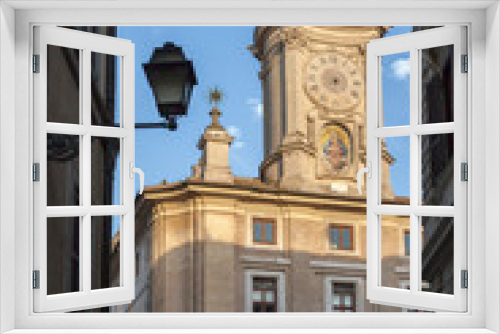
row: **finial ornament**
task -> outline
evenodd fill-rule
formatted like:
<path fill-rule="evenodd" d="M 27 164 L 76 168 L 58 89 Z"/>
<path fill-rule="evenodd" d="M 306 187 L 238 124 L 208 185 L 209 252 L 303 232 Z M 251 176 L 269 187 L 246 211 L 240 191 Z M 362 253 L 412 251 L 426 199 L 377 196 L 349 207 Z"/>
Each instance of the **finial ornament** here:
<path fill-rule="evenodd" d="M 219 119 L 221 115 L 221 113 L 217 106 L 221 101 L 223 97 L 223 93 L 218 87 L 214 87 L 216 88 L 210 89 L 210 90 L 209 96 L 210 102 L 214 105 L 209 113 L 212 118 L 212 126 L 220 126 Z"/>
<path fill-rule="evenodd" d="M 217 105 L 222 101 L 223 97 L 223 92 L 217 87 L 210 89 L 209 97 L 210 101 L 210 103 Z"/>

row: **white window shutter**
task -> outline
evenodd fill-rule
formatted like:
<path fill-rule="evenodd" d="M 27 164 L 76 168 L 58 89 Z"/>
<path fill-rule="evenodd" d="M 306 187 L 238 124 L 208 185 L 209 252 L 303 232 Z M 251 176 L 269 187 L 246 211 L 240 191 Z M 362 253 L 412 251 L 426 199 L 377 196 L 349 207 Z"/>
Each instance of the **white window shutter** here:
<path fill-rule="evenodd" d="M 423 310 L 466 312 L 467 308 L 467 290 L 461 287 L 461 272 L 467 268 L 467 183 L 461 180 L 461 163 L 467 163 L 467 75 L 462 68 L 462 56 L 467 54 L 465 27 L 452 26 L 438 28 L 375 40 L 369 43 L 367 49 L 367 166 L 371 163 L 371 177 L 367 179 L 367 298 L 373 303 Z M 453 76 L 453 110 L 454 118 L 451 122 L 426 124 L 420 120 L 422 112 L 422 50 L 432 48 L 453 45 Z M 453 193 L 451 205 L 423 205 L 422 198 L 422 138 L 429 134 L 453 134 L 453 158 L 451 163 L 453 172 L 451 181 Z M 422 249 L 425 238 L 422 217 L 452 217 L 452 237 L 453 261 L 451 261 L 453 277 L 452 292 L 433 291 L 423 279 Z M 409 52 L 410 74 L 410 121 L 408 125 L 389 127 L 382 127 L 382 56 Z M 410 220 L 410 246 L 409 289 L 384 286 L 382 281 L 384 276 L 382 246 L 381 215 L 406 217 Z M 381 156 L 382 139 L 386 138 L 408 136 L 410 144 L 409 183 L 410 194 L 409 205 L 382 205 Z"/>
<path fill-rule="evenodd" d="M 37 57 L 36 71 L 33 71 L 33 83 L 34 101 L 33 105 L 34 151 L 33 162 L 39 165 L 39 181 L 33 183 L 34 199 L 33 237 L 34 243 L 33 252 L 34 256 L 33 270 L 39 280 L 33 290 L 34 296 L 34 312 L 64 312 L 130 303 L 135 297 L 134 251 L 135 235 L 134 179 L 129 176 L 129 169 L 133 167 L 134 153 L 134 44 L 127 40 L 64 28 L 40 26 L 34 28 L 34 53 Z M 78 56 L 80 121 L 73 124 L 58 122 L 48 122 L 47 116 L 48 54 L 48 46 L 55 46 L 73 49 Z M 79 136 L 79 165 L 77 177 L 79 177 L 79 205 L 59 206 L 47 206 L 47 134 Z M 68 293 L 48 294 L 49 281 L 54 273 L 47 274 L 49 262 L 56 260 L 47 257 L 48 235 L 47 230 L 48 218 L 77 217 L 71 221 L 78 223 L 77 243 L 78 253 L 77 278 L 79 287 L 74 291 Z M 120 117 L 121 125 L 109 124 L 105 127 L 93 125 L 91 115 L 92 97 L 91 56 L 92 52 L 116 56 L 120 64 L 117 70 L 119 74 Z M 92 287 L 92 216 L 116 216 L 120 231 L 119 238 L 120 242 L 118 280 L 114 287 L 98 289 Z M 92 137 L 113 138 L 120 143 L 119 160 L 120 168 L 115 177 L 119 178 L 121 195 L 118 205 L 92 205 L 91 198 L 92 176 Z M 60 93 L 60 104 L 64 106 L 64 92 Z M 57 67 L 52 64 L 51 71 L 57 71 Z M 62 272 L 74 269 L 62 268 Z"/>

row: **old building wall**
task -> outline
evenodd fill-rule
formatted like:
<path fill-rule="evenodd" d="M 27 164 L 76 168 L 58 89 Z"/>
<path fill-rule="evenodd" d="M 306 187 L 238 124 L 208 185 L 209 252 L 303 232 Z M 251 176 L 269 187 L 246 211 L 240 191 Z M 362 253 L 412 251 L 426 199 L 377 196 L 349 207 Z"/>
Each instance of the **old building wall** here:
<path fill-rule="evenodd" d="M 156 214 L 151 229 L 152 311 L 159 312 L 242 312 L 248 310 L 248 273 L 264 273 L 281 274 L 284 279 L 285 310 L 292 312 L 324 312 L 327 302 L 326 285 L 329 280 L 356 282 L 357 292 L 357 311 L 402 311 L 396 308 L 370 304 L 366 297 L 366 217 L 363 203 L 351 203 L 351 207 L 318 206 L 301 204 L 285 204 L 274 198 L 252 198 L 210 193 L 212 194 L 182 200 L 161 202 L 156 207 Z M 383 218 L 382 245 L 383 285 L 401 288 L 401 283 L 408 280 L 408 258 L 404 253 L 404 231 L 409 229 L 408 217 L 388 216 Z M 252 221 L 255 217 L 276 219 L 277 242 L 273 245 L 255 245 L 252 239 Z M 334 250 L 330 248 L 328 230 L 331 224 L 353 227 L 353 251 Z"/>
<path fill-rule="evenodd" d="M 153 229 L 152 238 L 152 250 L 153 254 L 151 259 L 152 275 L 152 307 L 153 311 L 171 312 L 183 312 L 188 311 L 186 307 L 186 294 L 188 289 L 190 289 L 189 284 L 186 280 L 187 273 L 190 269 L 190 257 L 189 246 L 191 242 L 191 238 L 190 213 L 185 210 L 178 210 L 184 206 L 169 203 L 170 205 L 160 205 L 156 209 L 157 213 L 152 222 Z"/>
<path fill-rule="evenodd" d="M 237 247 L 236 238 L 236 223 L 235 216 L 231 207 L 231 200 L 207 200 L 204 203 L 204 209 L 205 213 L 203 226 L 205 235 L 205 248 L 203 259 L 205 265 L 203 274 L 204 276 L 204 288 L 205 294 L 204 307 L 204 311 L 209 312 L 232 312 L 236 306 L 235 294 L 236 290 L 236 267 L 237 261 L 235 247 Z"/>

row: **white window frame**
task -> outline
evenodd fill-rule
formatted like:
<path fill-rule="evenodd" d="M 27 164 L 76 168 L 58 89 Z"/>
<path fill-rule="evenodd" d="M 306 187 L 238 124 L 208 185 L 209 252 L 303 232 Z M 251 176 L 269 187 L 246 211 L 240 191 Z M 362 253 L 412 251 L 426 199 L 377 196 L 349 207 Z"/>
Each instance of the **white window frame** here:
<path fill-rule="evenodd" d="M 333 285 L 334 282 L 343 283 L 354 283 L 356 287 L 356 297 L 355 301 L 356 305 L 356 312 L 364 312 L 365 294 L 365 288 L 364 279 L 360 277 L 351 277 L 333 276 L 329 276 L 324 278 L 325 284 L 324 290 L 325 292 L 325 312 L 329 313 L 334 312 L 331 309 L 333 305 L 332 297 L 334 292 Z"/>
<path fill-rule="evenodd" d="M 40 72 L 33 76 L 35 89 L 34 100 L 34 110 L 36 114 L 34 118 L 34 161 L 40 164 L 40 181 L 33 184 L 34 198 L 34 270 L 39 270 L 40 275 L 39 288 L 34 290 L 34 312 L 70 311 L 128 303 L 135 298 L 134 251 L 135 213 L 134 194 L 134 179 L 129 177 L 129 169 L 133 167 L 135 142 L 134 113 L 134 45 L 126 40 L 62 28 L 35 26 L 34 31 L 34 52 L 40 56 Z M 79 50 L 80 89 L 79 94 L 81 123 L 77 124 L 53 123 L 47 122 L 47 72 L 48 44 Z M 77 292 L 47 295 L 48 272 L 47 241 L 48 217 L 80 217 L 79 249 L 79 276 L 80 287 Z M 47 206 L 47 133 L 79 135 L 80 147 L 80 161 L 81 203 L 77 206 Z M 122 121 L 119 128 L 96 126 L 92 126 L 90 105 L 91 99 L 91 52 L 117 56 L 121 58 L 120 65 L 120 117 Z M 120 215 L 120 259 L 119 286 L 105 289 L 92 289 L 91 284 L 91 234 L 91 220 L 93 216 L 110 216 Z M 91 205 L 91 137 L 101 137 L 116 138 L 120 141 L 120 205 Z"/>
<path fill-rule="evenodd" d="M 298 327 L 305 333 L 345 333 L 346 328 L 356 328 L 358 333 L 415 333 L 415 328 L 420 333 L 500 333 L 500 285 L 500 262 L 497 257 L 484 254 L 500 254 L 500 205 L 500 172 L 500 137 L 498 129 L 500 122 L 500 65 L 498 60 L 500 52 L 500 10 L 497 1 L 394 1 L 372 0 L 367 8 L 367 2 L 349 0 L 308 2 L 299 0 L 292 2 L 225 2 L 207 1 L 202 4 L 189 1 L 139 4 L 132 1 L 96 2 L 77 2 L 5 1 L 0 4 L 0 147 L 0 270 L 0 328 L 2 332 L 20 328 L 23 333 L 35 333 L 37 329 L 64 329 L 64 333 L 76 333 L 77 329 L 99 329 L 104 334 L 127 329 L 129 333 L 139 333 L 145 328 L 157 329 L 159 333 L 174 333 L 176 328 L 197 328 L 196 332 L 219 333 L 226 327 L 231 333 L 266 327 L 266 332 L 284 333 Z M 30 158 L 32 134 L 31 105 L 27 96 L 31 96 L 31 29 L 34 24 L 60 24 L 79 25 L 284 25 L 411 25 L 466 24 L 469 28 L 469 106 L 468 132 L 472 134 L 468 143 L 470 156 L 468 195 L 470 199 L 468 214 L 475 227 L 468 227 L 472 237 L 471 243 L 467 245 L 470 256 L 468 263 L 469 272 L 468 313 L 404 314 L 315 314 L 287 313 L 271 316 L 251 314 L 111 314 L 32 314 L 31 268 L 30 251 L 32 213 L 29 209 L 31 203 Z M 143 10 L 137 11 L 133 6 L 142 6 Z"/>
<path fill-rule="evenodd" d="M 252 298 L 253 292 L 253 277 L 269 277 L 276 278 L 277 284 L 277 291 L 276 296 L 278 305 L 277 312 L 286 312 L 286 289 L 285 274 L 282 272 L 269 271 L 249 269 L 245 271 L 245 280 L 244 284 L 245 294 L 244 301 L 245 299 L 245 312 L 253 313 L 253 302 Z"/>
<path fill-rule="evenodd" d="M 418 309 L 463 312 L 467 310 L 467 290 L 461 288 L 461 270 L 467 270 L 467 250 L 464 246 L 467 242 L 467 191 L 468 183 L 460 180 L 460 163 L 468 163 L 466 122 L 467 108 L 467 77 L 473 73 L 469 69 L 468 73 L 461 73 L 461 55 L 467 54 L 466 26 L 452 25 L 404 35 L 375 40 L 367 45 L 367 164 L 370 164 L 372 177 L 367 180 L 367 297 L 373 303 L 404 307 L 412 306 Z M 419 116 L 421 111 L 421 50 L 453 44 L 454 50 L 453 82 L 454 92 L 454 122 L 430 124 L 421 124 Z M 453 228 L 454 234 L 453 249 L 454 294 L 429 293 L 421 290 L 421 248 L 422 238 L 420 219 L 425 216 L 436 217 L 453 217 Z M 454 171 L 454 206 L 421 206 L 421 159 L 420 136 L 428 134 L 441 134 L 453 133 L 454 141 L 453 165 Z M 403 215 L 408 217 L 410 221 L 410 290 L 382 286 L 381 244 L 382 240 L 382 219 L 383 215 Z M 405 52 L 410 53 L 410 125 L 387 127 L 382 126 L 382 57 Z M 381 142 L 385 137 L 408 137 L 410 141 L 410 164 L 409 168 L 410 196 L 410 205 L 382 205 L 381 188 Z"/>

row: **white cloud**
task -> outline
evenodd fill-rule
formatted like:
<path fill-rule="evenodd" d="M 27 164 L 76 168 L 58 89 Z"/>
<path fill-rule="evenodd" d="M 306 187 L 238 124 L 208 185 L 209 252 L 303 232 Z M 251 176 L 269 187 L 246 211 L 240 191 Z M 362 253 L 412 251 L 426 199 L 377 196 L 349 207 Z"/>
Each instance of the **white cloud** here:
<path fill-rule="evenodd" d="M 255 113 L 256 113 L 258 117 L 262 117 L 263 115 L 263 105 L 262 103 L 258 103 L 255 108 Z"/>
<path fill-rule="evenodd" d="M 237 127 L 233 125 L 229 125 L 227 129 L 228 133 L 235 139 L 235 141 L 232 147 L 239 149 L 243 147 L 244 145 L 244 143 L 241 139 L 242 132 L 241 132 L 240 128 Z"/>
<path fill-rule="evenodd" d="M 263 114 L 263 105 L 264 104 L 260 103 L 260 100 L 256 98 L 251 98 L 247 99 L 247 104 L 252 106 L 252 108 L 255 114 L 258 118 L 261 118 Z"/>
<path fill-rule="evenodd" d="M 233 125 L 229 125 L 227 129 L 228 133 L 233 137 L 238 138 L 241 136 L 241 130 L 237 127 Z"/>
<path fill-rule="evenodd" d="M 403 80 L 407 78 L 409 76 L 410 72 L 410 61 L 409 57 L 404 59 L 400 59 L 396 60 L 392 63 L 392 67 L 394 74 L 394 76 L 398 79 Z"/>

